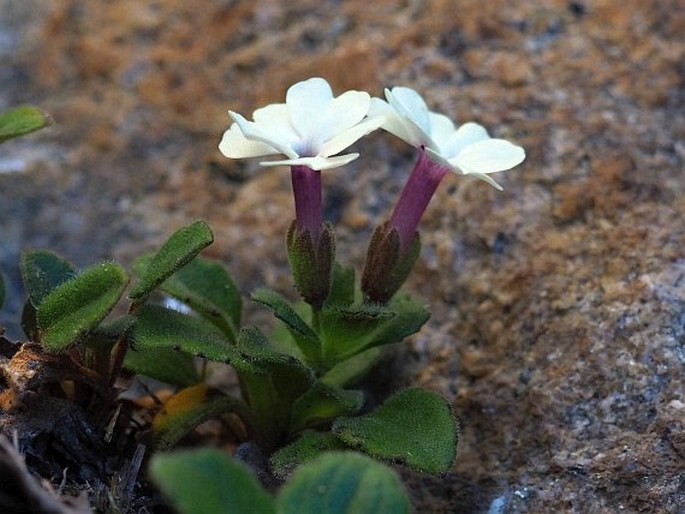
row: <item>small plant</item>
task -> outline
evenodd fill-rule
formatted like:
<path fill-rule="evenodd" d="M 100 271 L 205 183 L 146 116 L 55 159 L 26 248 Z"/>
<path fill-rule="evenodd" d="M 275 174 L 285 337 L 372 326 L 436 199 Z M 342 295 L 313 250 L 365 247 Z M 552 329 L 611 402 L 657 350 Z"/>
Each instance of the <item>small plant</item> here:
<path fill-rule="evenodd" d="M 378 362 L 383 349 L 416 333 L 430 317 L 424 303 L 400 291 L 420 253 L 419 222 L 434 192 L 448 171 L 477 177 L 499 188 L 488 173 L 509 169 L 524 160 L 524 150 L 506 141 L 490 138 L 484 128 L 471 122 L 457 127 L 446 117 L 429 111 L 421 97 L 411 89 L 398 87 L 386 91 L 387 102 L 353 90 L 335 98 L 327 82 L 317 77 L 291 86 L 284 102 L 255 110 L 253 122 L 232 111 L 233 122 L 218 146 L 227 157 L 240 158 L 282 154 L 288 159 L 260 163 L 265 166 L 290 165 L 296 216 L 285 238 L 293 280 L 302 301 L 292 303 L 274 290 L 257 289 L 250 298 L 272 312 L 282 329 L 269 334 L 260 328 L 242 324 L 242 296 L 224 265 L 198 255 L 215 239 L 209 226 L 200 220 L 176 232 L 154 253 L 142 256 L 133 263 L 134 285 L 126 291 L 131 277 L 118 263 L 104 262 L 80 271 L 54 253 L 40 250 L 25 253 L 21 259 L 21 273 L 29 297 L 22 316 L 22 326 L 29 340 L 12 357 L 39 361 L 52 371 L 43 379 L 68 385 L 68 396 L 92 414 L 99 426 L 111 426 L 122 370 L 155 378 L 177 388 L 151 419 L 149 441 L 156 451 L 170 449 L 209 418 L 222 418 L 236 443 L 244 443 L 269 459 L 267 472 L 290 482 L 273 500 L 240 465 L 213 451 L 158 456 L 151 465 L 154 478 L 184 513 L 233 511 L 238 512 L 407 512 L 407 503 L 393 472 L 350 450 L 433 474 L 448 471 L 455 459 L 459 427 L 446 399 L 417 387 L 399 391 L 374 408 L 366 407 L 364 392 L 354 386 Z M 357 283 L 355 270 L 337 262 L 334 228 L 324 220 L 321 171 L 351 163 L 359 154 L 337 155 L 357 140 L 380 127 L 417 147 L 418 160 L 390 218 L 373 232 L 361 281 Z M 198 361 L 211 361 L 230 365 L 238 377 L 239 389 L 234 396 L 209 388 L 197 366 Z M 4 409 L 12 409 L 27 390 L 27 385 L 10 372 L 11 362 L 5 368 Z M 344 510 L 353 496 L 364 509 Z M 169 305 L 169 297 L 186 306 L 180 310 Z M 366 472 L 377 488 L 360 482 Z"/>

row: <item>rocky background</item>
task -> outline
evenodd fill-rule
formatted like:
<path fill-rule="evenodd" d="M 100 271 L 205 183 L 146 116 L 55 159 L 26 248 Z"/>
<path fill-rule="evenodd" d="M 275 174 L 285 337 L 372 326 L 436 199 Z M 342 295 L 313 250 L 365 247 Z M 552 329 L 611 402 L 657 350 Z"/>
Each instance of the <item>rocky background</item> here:
<path fill-rule="evenodd" d="M 201 216 L 214 227 L 217 239 L 208 254 L 225 260 L 246 293 L 264 283 L 291 293 L 282 237 L 293 214 L 288 173 L 283 169 L 261 170 L 255 162 L 227 161 L 215 149 L 232 109 L 247 115 L 265 103 L 280 102 L 288 85 L 311 76 L 327 77 L 337 93 L 354 88 L 381 95 L 385 86 L 404 85 L 420 90 L 432 107 L 460 122 L 474 120 L 527 149 L 526 163 L 497 177 L 506 189 L 500 193 L 479 182 L 453 176 L 446 179 L 422 224 L 423 254 L 407 288 L 429 301 L 433 319 L 395 358 L 402 380 L 449 396 L 463 425 L 460 455 L 451 474 L 437 478 L 405 472 L 419 513 L 600 512 L 682 512 L 685 508 L 685 194 L 685 7 L 680 0 L 528 1 L 489 0 L 302 0 L 283 2 L 263 0 L 121 0 L 114 2 L 77 0 L 0 0 L 0 108 L 31 102 L 53 114 L 55 127 L 0 147 L 0 264 L 13 294 L 0 319 L 19 338 L 16 322 L 23 301 L 17 275 L 20 250 L 48 246 L 82 266 L 110 257 L 126 264 L 177 228 Z M 325 173 L 327 217 L 336 224 L 341 261 L 361 267 L 371 229 L 387 215 L 412 165 L 412 149 L 379 132 L 357 144 L 362 157 L 346 167 Z"/>

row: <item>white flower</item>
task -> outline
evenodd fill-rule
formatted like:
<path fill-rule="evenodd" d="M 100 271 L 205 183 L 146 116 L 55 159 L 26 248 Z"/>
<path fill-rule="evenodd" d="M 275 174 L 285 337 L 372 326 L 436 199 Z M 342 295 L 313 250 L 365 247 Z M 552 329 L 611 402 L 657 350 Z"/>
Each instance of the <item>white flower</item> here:
<path fill-rule="evenodd" d="M 383 115 L 386 121 L 382 128 L 416 147 L 424 147 L 432 159 L 459 174 L 472 175 L 490 184 L 500 190 L 503 189 L 487 174 L 510 169 L 525 160 L 525 152 L 522 148 L 502 139 L 491 138 L 484 127 L 472 122 L 466 123 L 456 128 L 453 122 L 444 115 L 429 111 L 422 97 L 412 89 L 404 87 L 395 87 L 391 90 L 384 90 L 387 101 L 377 98 L 372 99 L 368 115 Z"/>
<path fill-rule="evenodd" d="M 234 122 L 224 134 L 218 148 L 228 158 L 243 158 L 282 154 L 286 156 L 287 160 L 260 162 L 262 166 L 293 165 L 306 166 L 314 170 L 322 170 L 347 164 L 358 157 L 358 153 L 335 156 L 365 135 L 380 127 L 384 121 L 383 117 L 366 118 L 370 104 L 370 94 L 359 91 L 348 91 L 335 98 L 327 81 L 321 78 L 313 78 L 295 84 L 288 89 L 285 104 L 270 104 L 253 112 L 253 123 L 237 113 L 228 111 Z"/>

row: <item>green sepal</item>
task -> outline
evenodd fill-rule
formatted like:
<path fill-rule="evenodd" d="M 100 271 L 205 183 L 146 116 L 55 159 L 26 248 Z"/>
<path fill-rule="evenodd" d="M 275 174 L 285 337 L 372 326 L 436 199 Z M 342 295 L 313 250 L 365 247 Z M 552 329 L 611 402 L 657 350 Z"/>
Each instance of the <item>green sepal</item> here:
<path fill-rule="evenodd" d="M 287 485 L 283 488 L 277 498 L 278 514 L 300 514 L 305 513 L 328 514 L 408 514 L 410 510 L 410 503 L 399 478 L 395 472 L 386 466 L 363 455 L 351 452 L 331 452 L 323 455 L 305 464 L 295 471 Z"/>
<path fill-rule="evenodd" d="M 390 230 L 387 222 L 378 226 L 374 232 L 368 249 L 366 262 L 362 278 L 361 288 L 367 299 L 371 301 L 383 304 L 389 301 L 406 281 L 420 254 L 421 246 L 419 234 L 416 232 L 407 250 L 402 250 L 399 234 L 395 228 Z"/>
<path fill-rule="evenodd" d="M 213 243 L 214 237 L 210 227 L 203 221 L 197 221 L 173 233 L 150 261 L 137 286 L 133 288 L 129 294 L 129 298 L 139 303 L 143 302 L 152 291 L 173 274 L 186 265 L 203 249 Z"/>
<path fill-rule="evenodd" d="M 290 426 L 291 433 L 295 433 L 304 429 L 319 426 L 341 416 L 349 416 L 355 414 L 363 406 L 364 398 L 362 391 L 346 390 L 317 381 L 312 387 L 295 401 L 293 405 Z"/>
<path fill-rule="evenodd" d="M 308 231 L 300 232 L 297 228 L 297 224 L 294 220 L 287 234 L 286 244 L 288 256 L 295 286 L 302 298 L 308 303 L 316 308 L 320 308 L 328 296 L 330 292 L 335 254 L 335 239 L 331 225 L 327 223 L 323 225 L 321 233 L 316 241 Z"/>
<path fill-rule="evenodd" d="M 33 307 L 38 307 L 45 296 L 58 286 L 63 283 L 73 278 L 77 273 L 73 265 L 68 261 L 52 252 L 44 250 L 42 250 L 24 252 L 20 258 L 20 267 L 23 283 Z"/>
<path fill-rule="evenodd" d="M 261 288 L 252 293 L 251 298 L 255 301 L 264 305 L 270 309 L 278 319 L 282 321 L 288 329 L 299 348 L 310 363 L 314 365 L 319 362 L 321 349 L 321 343 L 317 334 L 297 313 L 293 307 L 279 294 L 271 289 Z"/>
<path fill-rule="evenodd" d="M 330 294 L 326 300 L 325 305 L 330 306 L 336 306 L 345 307 L 351 305 L 355 299 L 355 270 L 351 267 L 344 267 L 335 262 L 333 269 L 332 281 Z"/>
<path fill-rule="evenodd" d="M 402 391 L 391 397 L 375 410 L 364 416 L 353 418 L 338 418 L 333 425 L 333 432 L 346 443 L 378 458 L 396 462 L 401 462 L 415 469 L 431 473 L 439 473 L 448 471 L 452 465 L 456 455 L 459 427 L 447 401 L 442 397 L 434 393 L 420 389 L 414 388 Z"/>
<path fill-rule="evenodd" d="M 236 414 L 249 426 L 252 421 L 252 415 L 246 404 L 240 400 L 229 396 L 202 383 L 190 386 L 179 391 L 165 402 L 162 409 L 153 417 L 152 429 L 155 450 L 166 450 L 172 447 L 201 424 L 213 418 L 230 413 Z"/>
<path fill-rule="evenodd" d="M 37 108 L 29 106 L 21 106 L 0 112 L 0 143 L 38 130 L 51 125 L 53 122 L 50 116 L 41 110 Z"/>
<path fill-rule="evenodd" d="M 41 343 L 48 351 L 62 351 L 79 342 L 86 334 L 94 329 L 109 313 L 119 300 L 128 282 L 127 274 L 117 263 L 107 262 L 88 268 L 68 281 L 59 285 L 44 297 L 37 309 L 36 317 L 41 335 Z"/>
<path fill-rule="evenodd" d="M 241 329 L 237 347 L 251 367 L 234 366 L 240 377 L 247 401 L 254 412 L 260 427 L 261 444 L 267 448 L 276 445 L 282 439 L 287 436 L 292 406 L 296 399 L 306 392 L 314 382 L 314 372 L 297 358 L 275 351 L 265 336 L 255 326 Z"/>
<path fill-rule="evenodd" d="M 163 493 L 171 499 L 174 506 L 180 514 L 276 514 L 273 500 L 247 466 L 236 459 L 232 459 L 222 450 L 208 449 L 190 450 L 154 455 L 150 467 L 150 473 L 154 482 L 159 486 Z"/>
<path fill-rule="evenodd" d="M 155 305 L 145 305 L 136 313 L 136 322 L 131 332 L 131 340 L 133 348 L 139 350 L 174 349 L 198 357 L 214 361 L 249 367 L 235 347 L 229 343 L 223 333 L 210 323 L 203 319 L 181 313 Z"/>
<path fill-rule="evenodd" d="M 237 338 L 237 331 L 240 324 L 242 305 L 242 300 L 239 292 L 229 273 L 223 265 L 216 261 L 196 256 L 192 261 L 172 275 L 159 286 L 163 291 L 187 305 L 204 318 L 216 325 L 234 344 Z M 148 254 L 137 259 L 133 265 L 133 272 L 141 276 L 149 266 L 154 254 Z"/>
<path fill-rule="evenodd" d="M 201 380 L 196 368 L 193 357 L 184 353 L 170 349 L 158 349 L 143 351 L 129 350 L 125 356 L 124 365 L 125 369 L 135 374 L 147 376 L 165 383 L 181 387 L 187 387 L 196 384 Z"/>
<path fill-rule="evenodd" d="M 333 434 L 329 432 L 310 431 L 305 433 L 292 443 L 278 450 L 271 456 L 270 461 L 271 468 L 276 477 L 284 480 L 298 467 L 303 464 L 312 460 L 325 452 L 348 449 L 349 447 Z"/>

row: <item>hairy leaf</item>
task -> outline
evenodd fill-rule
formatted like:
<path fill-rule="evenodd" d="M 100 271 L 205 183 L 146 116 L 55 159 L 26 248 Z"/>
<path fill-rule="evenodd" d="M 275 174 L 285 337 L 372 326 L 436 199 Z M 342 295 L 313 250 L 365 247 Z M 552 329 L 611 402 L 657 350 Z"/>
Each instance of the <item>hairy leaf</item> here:
<path fill-rule="evenodd" d="M 275 452 L 270 459 L 270 463 L 273 472 L 279 479 L 284 479 L 288 476 L 298 467 L 303 464 L 312 460 L 322 454 L 323 452 L 348 449 L 349 447 L 337 437 L 329 432 L 310 431 L 305 433 L 295 441 Z"/>
<path fill-rule="evenodd" d="M 292 410 L 290 431 L 294 433 L 308 427 L 312 427 L 340 416 L 346 416 L 354 414 L 362 407 L 364 399 L 361 391 L 346 390 L 318 382 L 295 401 Z"/>
<path fill-rule="evenodd" d="M 274 291 L 265 288 L 261 288 L 252 293 L 253 300 L 266 306 L 273 311 L 274 315 L 285 324 L 300 349 L 310 363 L 317 363 L 320 355 L 321 343 L 316 333 L 296 312 L 290 304 L 280 295 Z"/>
<path fill-rule="evenodd" d="M 127 352 L 124 362 L 124 368 L 133 373 L 147 376 L 166 383 L 182 387 L 187 387 L 198 383 L 200 379 L 193 358 L 189 355 L 175 350 L 162 348 L 153 350 L 141 351 L 131 350 Z"/>
<path fill-rule="evenodd" d="M 20 264 L 21 273 L 24 285 L 30 300 L 34 307 L 39 306 L 45 296 L 59 285 L 76 276 L 76 270 L 70 262 L 49 251 L 41 250 L 33 251 L 25 252 L 21 255 Z"/>
<path fill-rule="evenodd" d="M 42 336 L 41 341 L 46 349 L 54 351 L 64 351 L 77 342 L 86 334 L 97 326 L 113 308 L 121 297 L 128 281 L 125 271 L 115 263 L 108 262 L 88 268 L 73 278 L 61 284 L 44 297 L 37 309 L 37 320 Z"/>
<path fill-rule="evenodd" d="M 191 355 L 219 362 L 238 364 L 249 367 L 248 363 L 244 362 L 237 350 L 215 326 L 202 319 L 184 314 L 157 305 L 145 305 L 136 314 L 137 320 L 132 330 L 132 342 L 135 350 L 174 349 Z"/>
<path fill-rule="evenodd" d="M 416 469 L 432 473 L 441 473 L 449 470 L 455 458 L 458 436 L 458 424 L 446 400 L 439 395 L 420 389 L 413 388 L 397 393 L 374 411 L 364 416 L 353 418 L 340 418 L 333 423 L 333 431 L 346 443 L 378 458 L 402 462 Z"/>
<path fill-rule="evenodd" d="M 203 221 L 197 221 L 173 233 L 151 260 L 137 285 L 129 294 L 129 298 L 141 302 L 157 287 L 174 273 L 190 262 L 199 252 L 213 242 L 214 236 L 209 226 Z"/>

